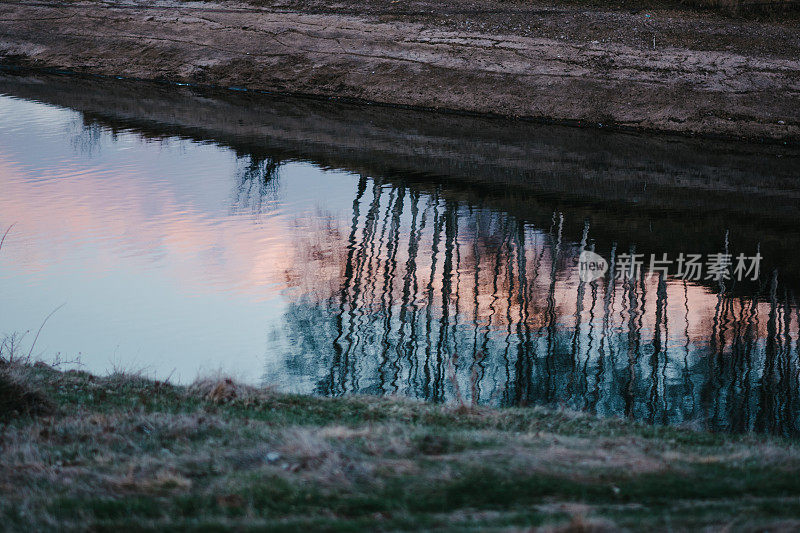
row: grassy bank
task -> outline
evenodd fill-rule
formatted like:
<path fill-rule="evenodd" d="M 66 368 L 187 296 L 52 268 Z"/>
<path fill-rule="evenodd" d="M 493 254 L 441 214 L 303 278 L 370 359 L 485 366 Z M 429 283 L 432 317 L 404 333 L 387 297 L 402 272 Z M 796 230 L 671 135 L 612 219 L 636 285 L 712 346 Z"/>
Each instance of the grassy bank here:
<path fill-rule="evenodd" d="M 791 443 L 758 437 L 730 437 L 678 429 L 649 427 L 618 420 L 601 420 L 580 414 L 536 409 L 481 409 L 435 406 L 402 400 L 355 397 L 328 399 L 282 394 L 240 386 L 228 380 L 206 381 L 183 387 L 123 374 L 100 377 L 81 372 L 60 372 L 46 365 L 5 364 L 0 371 L 0 460 L 0 523 L 15 530 L 87 528 L 106 531 L 118 527 L 212 529 L 221 526 L 283 530 L 309 528 L 327 530 L 432 528 L 443 529 L 548 527 L 581 530 L 670 528 L 678 530 L 703 526 L 729 526 L 733 530 L 792 525 L 791 518 L 800 515 L 800 449 Z"/>

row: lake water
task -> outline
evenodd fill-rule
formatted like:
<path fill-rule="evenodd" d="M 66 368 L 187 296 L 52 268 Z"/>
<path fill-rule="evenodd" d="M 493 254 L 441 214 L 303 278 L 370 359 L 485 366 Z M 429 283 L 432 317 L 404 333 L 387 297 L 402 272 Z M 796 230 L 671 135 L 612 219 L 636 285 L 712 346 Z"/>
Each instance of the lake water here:
<path fill-rule="evenodd" d="M 200 92 L 192 89 L 114 81 L 3 73 L 0 82 L 0 233 L 13 224 L 0 252 L 0 332 L 21 334 L 24 354 L 47 316 L 33 351 L 45 359 L 78 360 L 86 371 L 138 370 L 182 384 L 215 372 L 289 391 L 330 395 L 356 393 L 405 395 L 437 402 L 560 406 L 657 423 L 694 425 L 721 431 L 797 434 L 800 427 L 800 349 L 796 289 L 800 281 L 800 153 L 787 147 L 643 136 L 256 95 Z M 611 269 L 593 281 L 580 273 L 582 250 L 597 252 Z M 702 268 L 699 276 L 677 261 L 693 254 Z"/>

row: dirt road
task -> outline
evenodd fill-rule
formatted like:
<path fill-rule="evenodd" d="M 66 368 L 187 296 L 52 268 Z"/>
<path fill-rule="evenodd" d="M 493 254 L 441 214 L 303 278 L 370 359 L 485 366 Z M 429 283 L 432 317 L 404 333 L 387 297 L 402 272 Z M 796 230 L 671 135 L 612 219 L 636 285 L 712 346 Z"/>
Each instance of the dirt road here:
<path fill-rule="evenodd" d="M 0 2 L 0 62 L 100 74 L 360 99 L 374 102 L 663 131 L 781 140 L 796 143 L 800 138 L 800 35 L 797 22 L 767 23 L 676 11 L 639 11 L 488 3 L 478 7 L 466 2 L 411 2 L 398 9 L 396 3 L 371 1 L 362 5 L 317 3 L 256 5 L 237 3 L 120 2 L 28 3 Z"/>

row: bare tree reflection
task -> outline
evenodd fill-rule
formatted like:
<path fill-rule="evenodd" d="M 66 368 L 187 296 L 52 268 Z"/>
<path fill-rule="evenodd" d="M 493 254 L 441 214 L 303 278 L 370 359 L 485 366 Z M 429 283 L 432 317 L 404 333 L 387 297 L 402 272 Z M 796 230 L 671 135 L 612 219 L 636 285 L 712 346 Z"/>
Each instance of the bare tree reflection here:
<path fill-rule="evenodd" d="M 109 129 L 87 115 L 81 114 L 69 122 L 67 128 L 67 136 L 69 137 L 71 148 L 82 156 L 91 158 L 98 154 L 100 150 L 102 140 L 109 131 Z M 116 132 L 112 131 L 112 139 L 116 140 Z"/>
<path fill-rule="evenodd" d="M 305 289 L 285 317 L 286 360 L 275 379 L 314 379 L 313 390 L 322 395 L 339 395 L 350 392 L 407 395 L 437 402 L 455 401 L 512 405 L 561 405 L 609 416 L 623 416 L 660 424 L 701 424 L 717 430 L 798 433 L 798 346 L 797 309 L 793 293 L 779 286 L 777 275 L 750 296 L 735 295 L 725 287 L 710 287 L 641 272 L 638 276 L 615 281 L 617 248 L 605 251 L 611 262 L 610 276 L 587 284 L 579 280 L 573 262 L 580 250 L 594 248 L 588 220 L 579 238 L 571 242 L 564 233 L 565 216 L 555 212 L 549 229 L 533 227 L 505 213 L 444 199 L 435 189 L 427 193 L 362 177 L 359 181 L 348 228 L 322 244 L 315 238 L 312 248 L 327 247 L 327 253 L 299 254 L 303 262 L 293 274 Z"/>
<path fill-rule="evenodd" d="M 279 172 L 283 161 L 270 155 L 249 153 L 241 155 L 237 153 L 236 188 L 234 195 L 233 204 L 235 209 L 249 209 L 257 213 L 268 210 L 278 202 L 280 189 L 279 180 Z"/>

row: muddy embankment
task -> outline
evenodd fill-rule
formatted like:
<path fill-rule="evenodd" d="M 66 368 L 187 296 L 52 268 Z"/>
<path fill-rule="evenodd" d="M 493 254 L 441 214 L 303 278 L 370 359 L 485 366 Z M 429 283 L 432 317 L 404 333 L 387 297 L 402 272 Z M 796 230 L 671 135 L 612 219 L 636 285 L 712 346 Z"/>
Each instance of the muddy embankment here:
<path fill-rule="evenodd" d="M 765 23 L 672 11 L 645 13 L 613 12 L 594 7 L 541 7 L 534 4 L 491 3 L 477 7 L 465 1 L 409 2 L 411 11 L 396 11 L 395 3 L 373 0 L 357 5 L 318 2 L 269 4 L 146 2 L 0 3 L 0 59 L 1 63 L 65 69 L 87 73 L 339 97 L 394 104 L 639 129 L 798 142 L 800 135 L 800 45 L 796 22 Z"/>
<path fill-rule="evenodd" d="M 800 215 L 800 149 L 665 136 L 646 136 L 524 123 L 518 121 L 437 114 L 372 106 L 344 105 L 307 99 L 201 90 L 145 83 L 57 76 L 0 74 L 0 92 L 81 111 L 85 121 L 114 129 L 129 129 L 151 139 L 178 136 L 228 146 L 243 157 L 309 161 L 322 167 L 337 168 L 437 193 L 450 200 L 499 209 L 544 228 L 551 226 L 554 211 L 564 212 L 565 232 L 578 236 L 586 219 L 599 246 L 635 244 L 642 253 L 719 252 L 728 230 L 738 250 L 752 251 L 760 245 L 767 264 L 800 281 L 800 263 L 790 250 L 800 248 L 800 235 L 796 223 Z"/>

